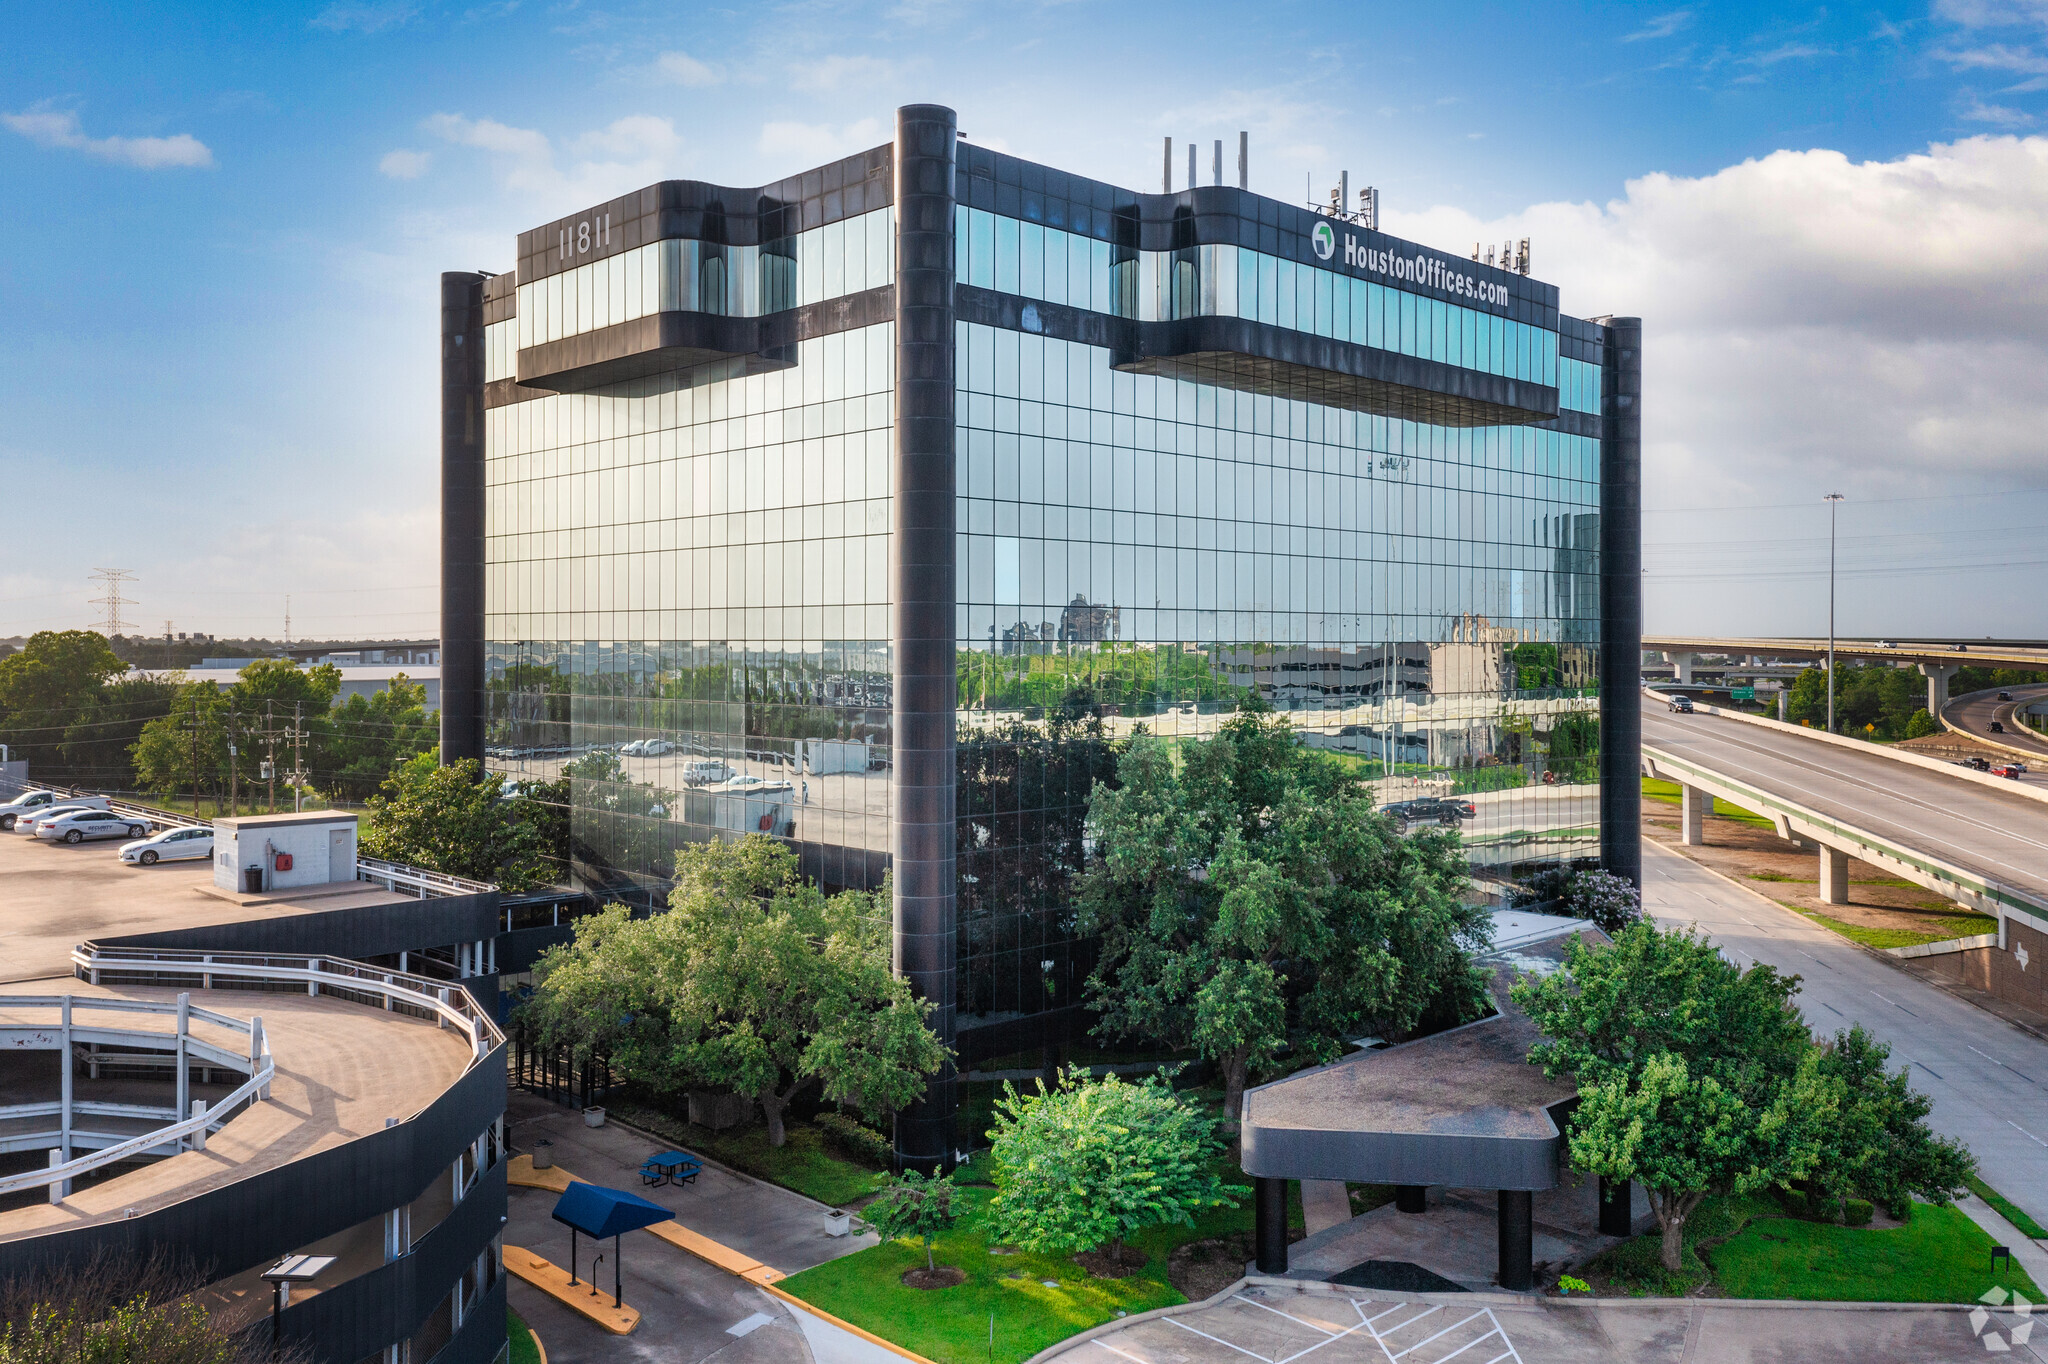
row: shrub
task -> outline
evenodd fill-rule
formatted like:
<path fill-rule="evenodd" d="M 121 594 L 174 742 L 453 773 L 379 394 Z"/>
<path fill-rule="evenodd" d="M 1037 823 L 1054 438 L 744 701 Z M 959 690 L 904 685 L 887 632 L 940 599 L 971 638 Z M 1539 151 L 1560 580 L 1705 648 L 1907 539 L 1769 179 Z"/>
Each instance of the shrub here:
<path fill-rule="evenodd" d="M 1846 1225 L 1853 1227 L 1867 1226 L 1872 1220 L 1874 1213 L 1874 1205 L 1866 1200 L 1855 1198 L 1845 1199 L 1841 1208 L 1842 1218 Z"/>
<path fill-rule="evenodd" d="M 1780 1190 L 1780 1198 L 1787 1212 L 1795 1218 L 1809 1218 L 1812 1214 L 1811 1202 L 1805 1192 L 1795 1189 Z"/>
<path fill-rule="evenodd" d="M 1555 867 L 1533 874 L 1515 897 L 1516 906 L 1529 906 L 1555 900 L 1557 914 L 1590 920 L 1612 937 L 1643 918 L 1638 890 L 1625 879 L 1603 870 L 1577 870 L 1567 867 Z"/>
<path fill-rule="evenodd" d="M 1680 1271 L 1666 1271 L 1661 1260 L 1661 1237 L 1654 1233 L 1632 1238 L 1603 1252 L 1587 1264 L 1589 1269 L 1604 1275 L 1623 1291 L 1633 1296 L 1683 1296 L 1707 1280 L 1710 1274 L 1692 1246 L 1683 1248 Z"/>
<path fill-rule="evenodd" d="M 934 1245 L 936 1238 L 958 1222 L 959 1211 L 954 1202 L 955 1187 L 950 1176 L 927 1177 L 915 1171 L 908 1171 L 888 1182 L 879 1195 L 863 1211 L 863 1216 L 884 1242 L 912 1238 L 920 1239 L 927 1253 L 927 1271 L 935 1271 Z"/>
<path fill-rule="evenodd" d="M 893 1162 L 893 1145 L 889 1138 L 843 1114 L 827 1112 L 818 1116 L 812 1122 L 823 1132 L 828 1144 L 847 1157 L 880 1168 L 886 1168 Z"/>

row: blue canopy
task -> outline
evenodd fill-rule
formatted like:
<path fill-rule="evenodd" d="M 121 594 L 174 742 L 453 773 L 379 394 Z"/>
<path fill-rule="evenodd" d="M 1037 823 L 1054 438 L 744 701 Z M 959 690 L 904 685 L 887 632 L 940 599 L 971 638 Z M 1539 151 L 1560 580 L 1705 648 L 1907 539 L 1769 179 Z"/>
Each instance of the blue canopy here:
<path fill-rule="evenodd" d="M 625 1191 L 572 1181 L 561 1196 L 552 1213 L 554 1219 L 593 1237 L 606 1238 L 672 1218 L 674 1214 L 670 1210 Z"/>

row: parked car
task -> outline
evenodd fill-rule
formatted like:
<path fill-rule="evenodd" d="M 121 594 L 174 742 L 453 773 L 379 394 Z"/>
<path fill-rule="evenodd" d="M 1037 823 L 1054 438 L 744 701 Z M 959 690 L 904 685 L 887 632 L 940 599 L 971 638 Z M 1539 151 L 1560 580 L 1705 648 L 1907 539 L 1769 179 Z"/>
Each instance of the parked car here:
<path fill-rule="evenodd" d="M 1421 797 L 1384 806 L 1381 812 L 1391 817 L 1398 832 L 1405 832 L 1415 824 L 1430 823 L 1455 827 L 1461 824 L 1463 820 L 1476 816 L 1476 806 L 1469 802 L 1453 798 L 1435 797 Z"/>
<path fill-rule="evenodd" d="M 1988 772 L 1991 766 L 1989 760 L 1981 756 L 1975 756 L 1958 761 L 1956 765 L 1982 772 Z"/>
<path fill-rule="evenodd" d="M 119 858 L 123 863 L 149 865 L 164 861 L 210 858 L 213 850 L 213 830 L 209 827 L 171 828 L 140 840 L 124 844 L 119 850 Z"/>
<path fill-rule="evenodd" d="M 1669 697 L 1668 708 L 1670 712 L 1690 714 L 1694 712 L 1694 700 L 1686 695 Z"/>
<path fill-rule="evenodd" d="M 677 746 L 670 740 L 663 738 L 652 738 L 641 742 L 640 749 L 641 756 L 663 756 L 674 752 Z"/>
<path fill-rule="evenodd" d="M 17 834 L 33 837 L 40 822 L 73 812 L 91 809 L 106 809 L 107 801 L 103 798 L 67 798 L 47 805 L 19 817 L 12 826 Z"/>
<path fill-rule="evenodd" d="M 687 786 L 704 786 L 726 781 L 735 775 L 733 769 L 723 762 L 715 759 L 690 760 L 684 764 L 681 779 Z"/>
<path fill-rule="evenodd" d="M 0 806 L 0 830 L 14 830 L 20 820 L 39 817 L 60 807 L 79 808 L 107 808 L 108 798 L 100 796 L 68 797 L 46 790 L 32 790 Z"/>
<path fill-rule="evenodd" d="M 43 840 L 76 844 L 87 840 L 120 837 L 136 839 L 148 834 L 148 823 L 133 816 L 125 816 L 106 810 L 89 808 L 71 811 L 36 820 L 36 836 Z"/>

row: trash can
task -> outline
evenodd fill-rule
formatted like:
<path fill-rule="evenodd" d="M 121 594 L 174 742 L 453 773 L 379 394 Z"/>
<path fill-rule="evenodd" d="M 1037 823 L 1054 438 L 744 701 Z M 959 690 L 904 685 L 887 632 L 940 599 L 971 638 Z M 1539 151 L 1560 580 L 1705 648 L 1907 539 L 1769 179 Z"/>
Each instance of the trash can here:
<path fill-rule="evenodd" d="M 242 869 L 243 892 L 247 894 L 260 894 L 263 890 L 263 870 L 261 866 L 252 866 Z"/>
<path fill-rule="evenodd" d="M 531 1154 L 532 1165 L 536 1169 L 546 1169 L 552 1167 L 552 1142 L 544 1138 L 536 1141 Z"/>

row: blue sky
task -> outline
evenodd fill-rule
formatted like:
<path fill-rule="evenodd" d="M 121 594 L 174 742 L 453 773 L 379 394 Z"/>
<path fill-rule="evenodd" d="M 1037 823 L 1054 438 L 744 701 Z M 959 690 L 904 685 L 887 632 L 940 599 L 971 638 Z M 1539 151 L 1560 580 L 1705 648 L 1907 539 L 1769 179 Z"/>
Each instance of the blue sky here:
<path fill-rule="evenodd" d="M 296 635 L 435 632 L 435 275 L 444 268 L 509 268 L 515 231 L 664 176 L 754 184 L 885 139 L 894 106 L 923 99 L 953 104 L 969 137 L 1125 184 L 1156 184 L 1160 138 L 1252 138 L 1253 188 L 1283 198 L 1324 193 L 1338 170 L 1379 187 L 1393 229 L 1445 249 L 1525 234 L 1572 312 L 1635 311 L 1649 324 L 1652 547 L 1653 628 L 1808 629 L 1819 492 L 1845 490 L 1845 629 L 2048 634 L 2045 623 L 1986 605 L 2048 507 L 2041 230 L 2048 218 L 2048 0 L 1961 0 L 1839 9 L 1772 6 L 902 3 L 744 6 L 337 0 L 337 4 L 52 6 L 16 10 L 0 60 L 0 301 L 0 440 L 14 550 L 0 565 L 0 635 L 88 623 L 93 567 L 135 569 L 133 620 L 221 634 L 279 631 L 288 592 Z"/>

